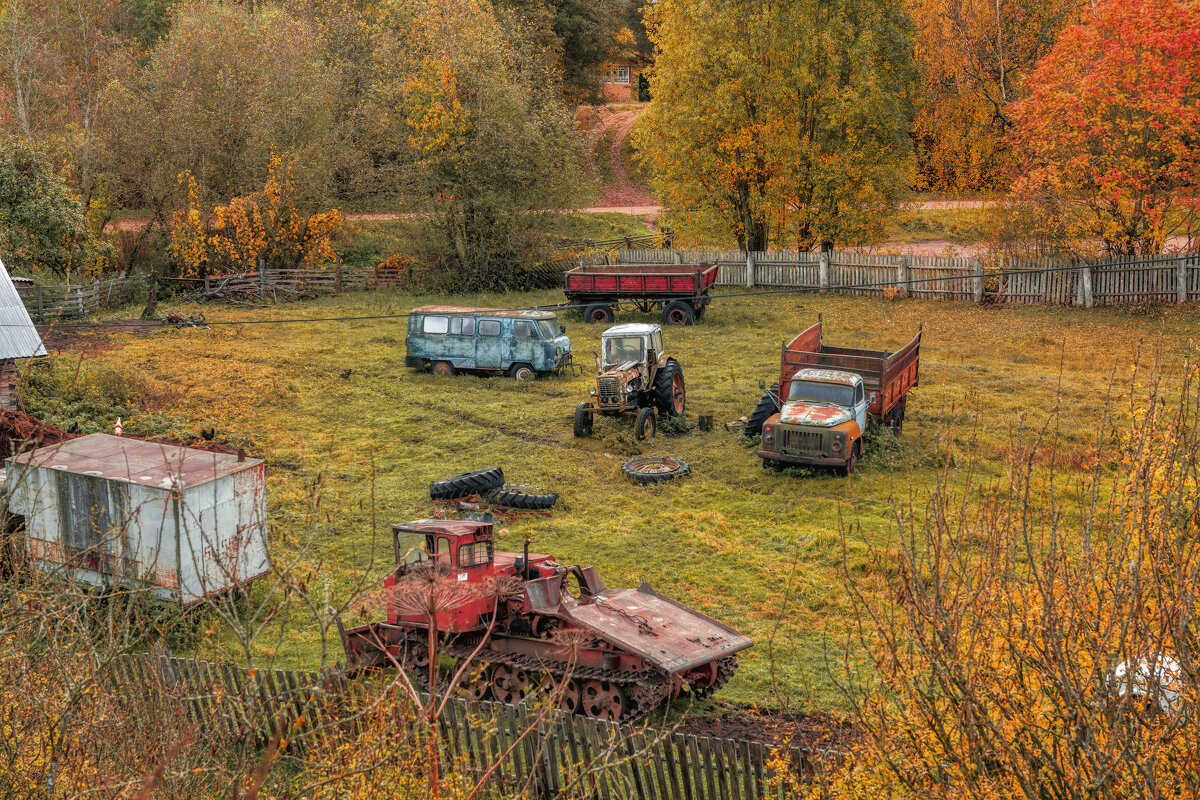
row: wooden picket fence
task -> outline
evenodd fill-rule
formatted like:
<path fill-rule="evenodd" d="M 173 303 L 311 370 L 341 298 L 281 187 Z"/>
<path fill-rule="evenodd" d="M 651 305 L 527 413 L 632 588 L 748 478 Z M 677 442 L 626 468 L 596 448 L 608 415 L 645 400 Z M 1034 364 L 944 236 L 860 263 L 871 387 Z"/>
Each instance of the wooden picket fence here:
<path fill-rule="evenodd" d="M 377 267 L 373 269 L 359 269 L 337 266 L 328 268 L 269 269 L 235 274 L 207 276 L 204 280 L 204 293 L 209 294 L 267 294 L 273 291 L 282 290 L 298 294 L 340 293 L 344 291 L 381 288 L 410 285 L 414 280 L 413 267 L 393 268 Z"/>
<path fill-rule="evenodd" d="M 749 800 L 782 796 L 784 782 L 775 771 L 782 766 L 795 776 L 805 776 L 823 754 L 796 747 L 781 749 L 757 742 L 715 738 L 586 718 L 554 710 L 452 699 L 438 723 L 445 763 L 451 763 L 458 772 L 479 780 L 493 765 L 500 765 L 488 779 L 500 790 L 538 797 L 572 796 L 636 800 Z M 157 704 L 170 703 L 191 723 L 218 737 L 265 742 L 286 732 L 292 751 L 301 757 L 323 738 L 354 736 L 354 709 L 363 707 L 374 687 L 369 681 L 350 681 L 337 669 L 322 673 L 281 670 L 254 670 L 159 654 L 120 655 L 111 665 L 111 682 L 118 696 Z"/>
<path fill-rule="evenodd" d="M 934 256 L 887 256 L 840 252 L 824 255 L 814 253 L 623 249 L 605 257 L 606 262 L 622 264 L 678 263 L 683 264 L 716 263 L 719 267 L 717 282 L 718 286 L 802 288 L 858 295 L 895 296 L 980 302 L 1093 306 L 1167 302 L 1200 301 L 1200 252 L 1118 261 L 1077 261 L 1053 259 L 999 258 L 987 263 L 975 258 L 950 258 Z"/>
<path fill-rule="evenodd" d="M 18 283 L 16 288 L 30 315 L 43 319 L 88 315 L 109 308 L 128 304 L 145 282 L 145 276 L 137 273 L 129 274 L 123 272 L 118 275 L 103 279 L 96 279 L 89 283 L 74 283 L 66 285 L 37 285 Z"/>

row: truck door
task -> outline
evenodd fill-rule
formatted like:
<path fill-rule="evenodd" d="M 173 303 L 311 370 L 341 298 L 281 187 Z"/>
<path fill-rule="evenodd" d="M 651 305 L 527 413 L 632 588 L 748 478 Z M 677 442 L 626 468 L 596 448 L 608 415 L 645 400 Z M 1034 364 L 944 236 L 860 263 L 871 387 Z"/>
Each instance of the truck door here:
<path fill-rule="evenodd" d="M 860 382 L 855 387 L 855 404 L 854 408 L 855 418 L 858 424 L 860 431 L 865 432 L 867 429 L 867 412 L 868 404 L 865 396 L 864 385 Z"/>
<path fill-rule="evenodd" d="M 501 320 L 493 318 L 481 318 L 476 320 L 475 358 L 477 368 L 484 369 L 500 369 L 505 366 L 504 359 L 507 350 L 506 337 L 502 336 L 502 325 Z"/>

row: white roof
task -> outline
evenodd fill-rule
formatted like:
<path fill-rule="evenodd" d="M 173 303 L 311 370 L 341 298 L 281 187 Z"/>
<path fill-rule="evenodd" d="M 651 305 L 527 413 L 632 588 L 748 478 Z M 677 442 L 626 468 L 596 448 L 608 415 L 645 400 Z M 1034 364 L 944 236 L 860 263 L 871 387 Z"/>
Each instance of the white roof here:
<path fill-rule="evenodd" d="M 2 261 L 0 261 L 0 360 L 5 360 L 47 355 L 44 345 Z"/>
<path fill-rule="evenodd" d="M 647 335 L 662 330 L 658 324 L 635 323 L 627 323 L 625 324 L 617 325 L 605 331 L 602 336 L 622 336 Z"/>

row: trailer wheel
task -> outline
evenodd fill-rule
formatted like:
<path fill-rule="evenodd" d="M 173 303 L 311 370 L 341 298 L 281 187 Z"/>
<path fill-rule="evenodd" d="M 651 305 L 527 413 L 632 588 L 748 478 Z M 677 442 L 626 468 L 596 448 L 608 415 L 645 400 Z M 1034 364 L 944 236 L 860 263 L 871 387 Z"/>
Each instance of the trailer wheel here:
<path fill-rule="evenodd" d="M 525 381 L 534 379 L 537 376 L 532 367 L 526 364 L 513 364 L 509 372 L 509 376 L 519 381 Z"/>
<path fill-rule="evenodd" d="M 663 312 L 662 317 L 664 323 L 674 325 L 690 325 L 694 323 L 696 319 L 696 314 L 690 305 L 681 301 L 673 301 L 666 306 Z"/>
<path fill-rule="evenodd" d="M 495 504 L 522 510 L 544 510 L 553 507 L 557 501 L 558 495 L 552 492 L 544 494 L 525 486 L 506 486 L 491 490 L 487 495 L 488 501 Z"/>
<path fill-rule="evenodd" d="M 430 483 L 430 498 L 436 500 L 448 500 L 457 499 L 475 494 L 484 494 L 493 489 L 498 488 L 504 485 L 504 476 L 501 467 L 494 467 L 453 476 Z"/>
<path fill-rule="evenodd" d="M 456 374 L 456 370 L 450 362 L 446 361 L 438 361 L 433 364 L 432 373 L 439 376 L 453 376 Z"/>
<path fill-rule="evenodd" d="M 614 313 L 612 307 L 605 304 L 592 304 L 587 306 L 584 312 L 584 320 L 590 323 L 602 323 L 606 324 L 612 322 L 614 318 Z"/>
<path fill-rule="evenodd" d="M 657 426 L 657 419 L 653 408 L 642 408 L 638 413 L 635 422 L 635 435 L 636 439 L 649 443 L 653 442 Z"/>
<path fill-rule="evenodd" d="M 763 425 L 772 415 L 779 411 L 781 405 L 778 398 L 779 388 L 779 383 L 777 380 L 762 397 L 747 419 L 743 434 L 749 437 L 761 434 Z"/>
<path fill-rule="evenodd" d="M 590 404 L 586 402 L 580 402 L 575 409 L 574 420 L 574 436 L 579 437 L 584 437 L 591 436 L 593 425 L 593 414 Z"/>
<path fill-rule="evenodd" d="M 668 358 L 664 368 L 657 373 L 654 380 L 654 400 L 660 411 L 670 416 L 678 416 L 684 413 L 686 402 L 686 393 L 683 372 L 678 362 L 672 358 Z"/>

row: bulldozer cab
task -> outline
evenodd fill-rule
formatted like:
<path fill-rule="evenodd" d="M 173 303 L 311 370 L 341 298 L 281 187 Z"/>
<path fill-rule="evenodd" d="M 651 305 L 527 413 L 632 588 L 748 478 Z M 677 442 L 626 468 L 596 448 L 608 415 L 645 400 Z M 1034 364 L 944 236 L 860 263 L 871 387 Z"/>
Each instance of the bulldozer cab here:
<path fill-rule="evenodd" d="M 457 574 L 460 580 L 468 580 L 481 570 L 489 570 L 494 560 L 493 527 L 490 523 L 454 520 L 420 520 L 393 526 L 393 543 L 397 578 L 432 563 L 437 572 L 444 575 Z"/>

